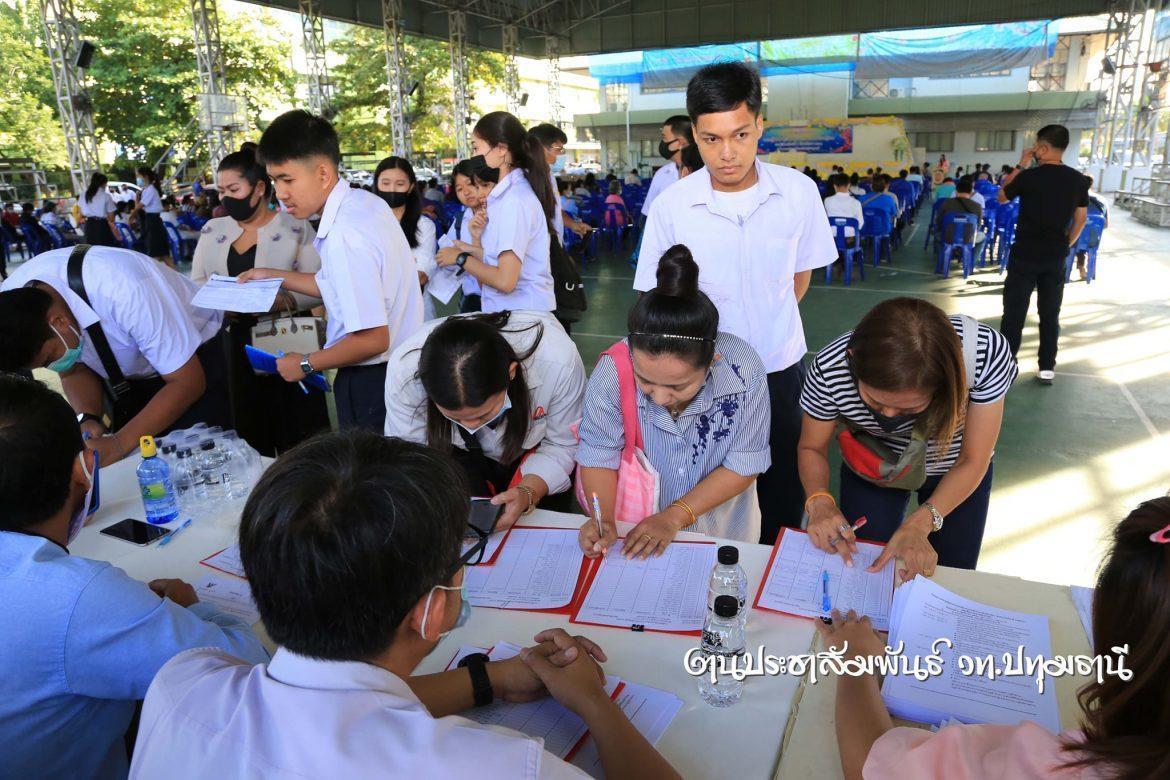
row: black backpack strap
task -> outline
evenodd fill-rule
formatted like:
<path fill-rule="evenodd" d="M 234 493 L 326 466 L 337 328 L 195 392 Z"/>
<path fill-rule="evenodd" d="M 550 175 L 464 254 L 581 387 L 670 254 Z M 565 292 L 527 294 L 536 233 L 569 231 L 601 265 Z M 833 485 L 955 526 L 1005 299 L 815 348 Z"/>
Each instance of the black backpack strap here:
<path fill-rule="evenodd" d="M 455 240 L 461 240 L 461 226 L 464 215 L 464 210 L 460 209 L 457 213 L 455 219 Z"/>
<path fill-rule="evenodd" d="M 108 376 L 107 390 L 115 401 L 128 393 L 130 387 L 117 362 L 99 320 L 85 329 Z M 73 248 L 67 263 L 67 278 L 70 289 L 82 299 L 87 305 L 92 306 L 85 289 L 82 274 L 82 267 L 84 259 L 91 246 L 86 244 L 79 244 Z"/>

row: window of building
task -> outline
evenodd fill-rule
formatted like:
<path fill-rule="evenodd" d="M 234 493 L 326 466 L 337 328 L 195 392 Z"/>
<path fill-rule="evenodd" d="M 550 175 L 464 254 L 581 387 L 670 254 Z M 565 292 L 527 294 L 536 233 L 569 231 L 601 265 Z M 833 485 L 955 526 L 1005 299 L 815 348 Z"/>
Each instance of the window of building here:
<path fill-rule="evenodd" d="M 974 151 L 981 152 L 1013 151 L 1015 147 L 1015 131 L 1010 130 L 1002 131 L 976 131 Z"/>
<path fill-rule="evenodd" d="M 954 132 L 919 132 L 914 134 L 914 145 L 918 147 L 924 147 L 927 152 L 952 152 L 954 147 Z"/>
<path fill-rule="evenodd" d="M 866 98 L 884 98 L 892 96 L 890 91 L 888 79 L 854 79 L 852 83 L 853 85 L 853 97 L 861 99 Z"/>
<path fill-rule="evenodd" d="M 602 105 L 604 111 L 624 111 L 629 103 L 629 85 L 622 83 L 611 83 L 602 85 L 601 90 Z"/>

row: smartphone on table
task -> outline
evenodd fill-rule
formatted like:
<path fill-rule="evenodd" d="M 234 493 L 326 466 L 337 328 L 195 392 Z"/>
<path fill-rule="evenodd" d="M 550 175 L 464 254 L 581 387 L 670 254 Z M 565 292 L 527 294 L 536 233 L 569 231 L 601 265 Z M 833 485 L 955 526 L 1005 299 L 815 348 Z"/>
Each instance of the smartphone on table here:
<path fill-rule="evenodd" d="M 99 533 L 140 546 L 146 546 L 170 534 L 171 530 L 136 519 L 127 518 L 101 530 Z"/>

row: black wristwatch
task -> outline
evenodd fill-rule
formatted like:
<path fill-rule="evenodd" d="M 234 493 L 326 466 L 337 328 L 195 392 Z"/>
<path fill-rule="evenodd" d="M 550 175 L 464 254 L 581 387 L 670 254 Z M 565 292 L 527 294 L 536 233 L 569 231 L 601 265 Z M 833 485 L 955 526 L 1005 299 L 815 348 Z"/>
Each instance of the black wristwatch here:
<path fill-rule="evenodd" d="M 81 425 L 90 420 L 97 422 L 104 428 L 107 433 L 110 429 L 110 421 L 108 417 L 104 415 L 100 416 L 86 412 L 77 415 L 77 423 Z"/>
<path fill-rule="evenodd" d="M 473 688 L 474 700 L 474 706 L 479 707 L 491 704 L 494 699 L 494 692 L 485 666 L 490 660 L 488 655 L 484 653 L 473 653 L 464 657 L 456 665 L 461 668 L 466 668 L 469 672 Z"/>
<path fill-rule="evenodd" d="M 459 268 L 462 269 L 464 268 L 467 261 L 470 257 L 470 253 L 466 252 L 462 252 L 457 256 L 454 264 Z"/>

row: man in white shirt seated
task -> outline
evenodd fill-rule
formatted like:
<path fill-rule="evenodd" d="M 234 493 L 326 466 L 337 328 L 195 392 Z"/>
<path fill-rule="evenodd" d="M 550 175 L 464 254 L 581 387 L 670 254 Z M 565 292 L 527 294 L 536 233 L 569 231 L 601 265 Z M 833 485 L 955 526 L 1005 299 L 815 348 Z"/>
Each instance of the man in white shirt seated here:
<path fill-rule="evenodd" d="M 266 631 L 279 647 L 269 665 L 252 667 L 211 648 L 180 654 L 161 670 L 146 695 L 130 777 L 237 778 L 292 776 L 318 778 L 405 777 L 520 778 L 587 777 L 584 773 L 545 751 L 540 741 L 506 729 L 479 725 L 456 714 L 494 700 L 527 701 L 549 695 L 583 719 L 596 741 L 607 777 L 678 777 L 606 694 L 595 658 L 606 660 L 599 647 L 558 630 L 539 633 L 535 645 L 510 660 L 491 662 L 474 655 L 463 669 L 412 677 L 413 670 L 453 628 L 464 624 L 471 609 L 461 594 L 466 563 L 482 552 L 482 541 L 460 555 L 470 509 L 461 472 L 452 459 L 421 445 L 360 431 L 318 436 L 282 456 L 257 483 L 240 523 L 240 553 Z"/>
<path fill-rule="evenodd" d="M 908 181 L 922 185 L 924 180 L 921 170 L 918 166 L 911 166 L 908 174 L 906 178 Z"/>
<path fill-rule="evenodd" d="M 624 182 L 626 185 L 637 186 L 641 184 L 641 179 L 636 169 L 632 169 L 625 175 Z"/>
<path fill-rule="evenodd" d="M 834 188 L 835 193 L 824 200 L 825 211 L 829 217 L 840 217 L 857 219 L 859 229 L 864 223 L 863 209 L 860 201 L 850 194 L 850 179 L 845 173 L 835 173 L 830 178 L 830 182 Z M 856 231 L 848 226 L 844 228 L 846 238 L 851 239 L 855 237 Z"/>

